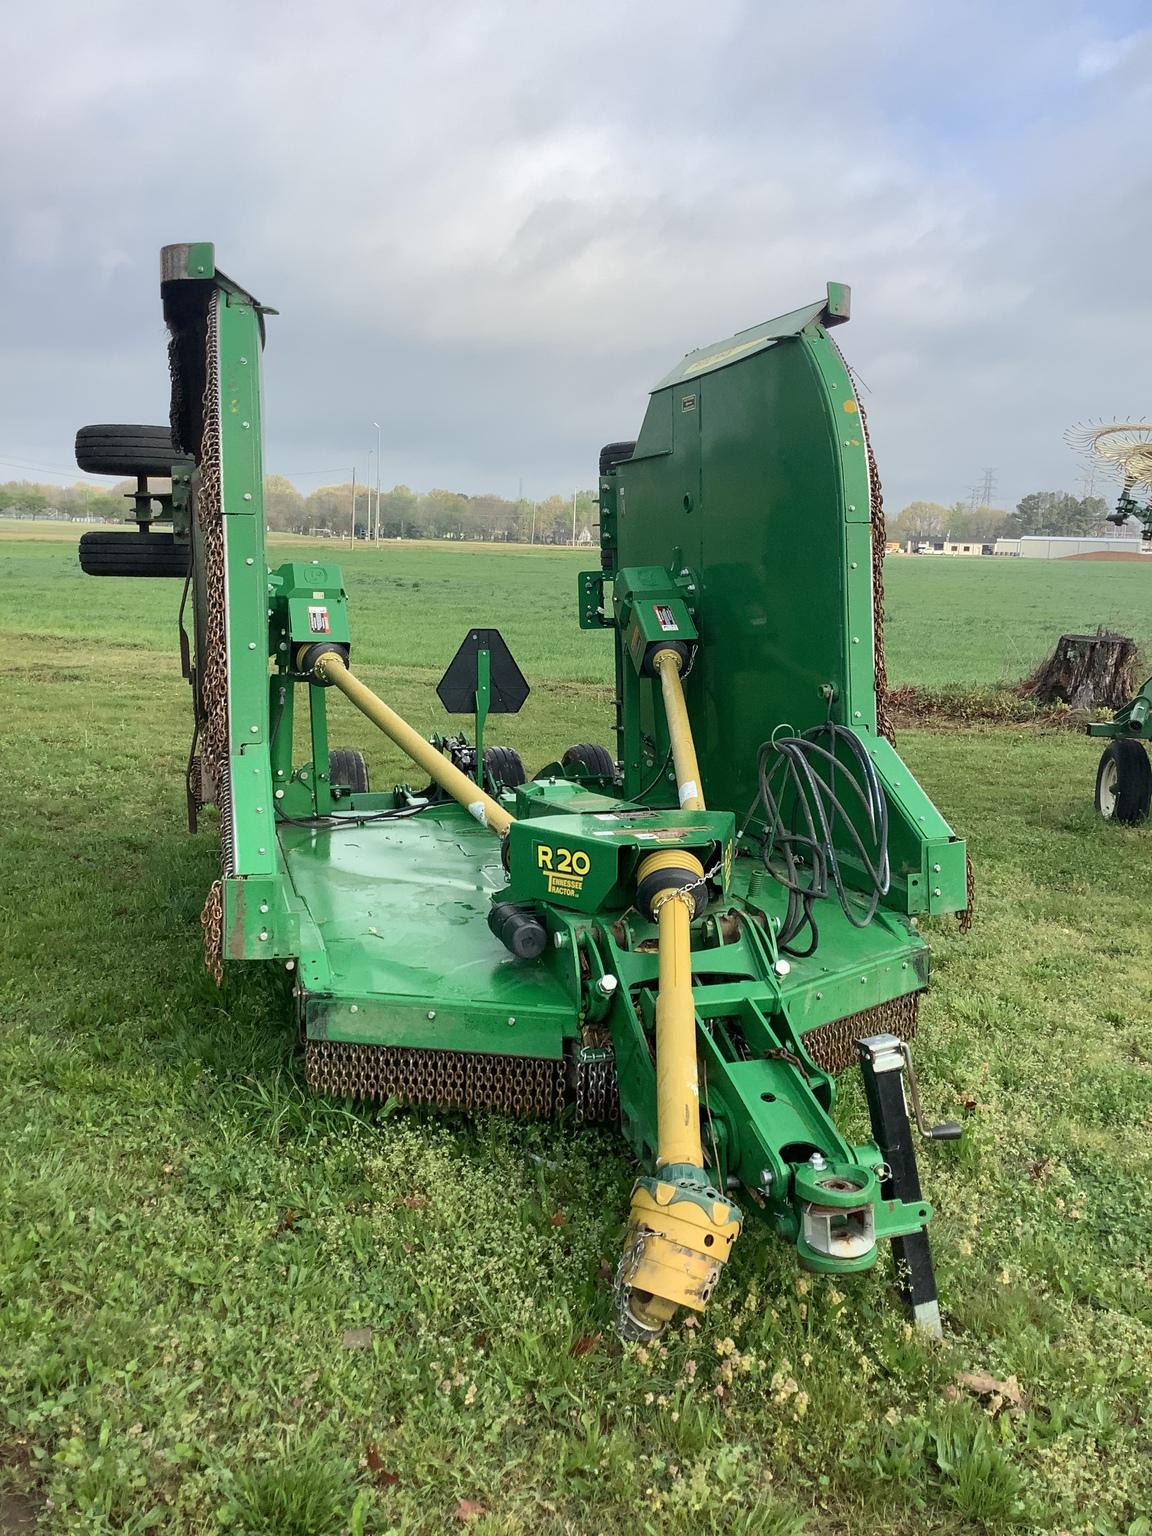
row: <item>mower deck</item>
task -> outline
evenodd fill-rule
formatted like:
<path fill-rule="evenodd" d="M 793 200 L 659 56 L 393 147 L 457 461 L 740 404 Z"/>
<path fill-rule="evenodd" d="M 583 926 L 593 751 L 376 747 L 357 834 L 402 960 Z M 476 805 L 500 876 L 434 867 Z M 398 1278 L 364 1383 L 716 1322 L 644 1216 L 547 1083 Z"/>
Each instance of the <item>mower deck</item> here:
<path fill-rule="evenodd" d="M 303 1013 L 308 1039 L 560 1059 L 565 1040 L 580 1038 L 580 1023 L 560 971 L 548 965 L 523 964 L 494 942 L 487 921 L 491 895 L 505 880 L 497 842 L 459 806 L 443 804 L 409 816 L 344 826 L 280 823 L 278 835 L 286 872 L 322 947 L 330 976 L 324 986 L 305 986 Z M 789 975 L 779 983 L 795 1026 L 805 1032 L 917 991 L 926 984 L 926 950 L 891 914 L 879 913 L 871 926 L 873 948 L 867 968 L 861 968 L 855 931 L 840 911 L 830 907 L 822 916 L 821 945 L 815 957 L 791 959 Z M 738 860 L 734 894 L 780 919 L 784 900 L 776 884 L 755 879 L 753 861 Z M 711 951 L 702 961 L 699 982 L 726 968 L 731 950 Z"/>
<path fill-rule="evenodd" d="M 307 999 L 306 1016 L 309 1037 L 558 1058 L 566 1036 L 578 1032 L 570 996 L 549 967 L 522 965 L 495 942 L 487 924 L 491 893 L 505 882 L 498 842 L 460 807 L 445 804 L 407 817 L 346 826 L 279 824 L 278 835 L 288 877 L 319 933 L 331 971 L 330 995 Z"/>

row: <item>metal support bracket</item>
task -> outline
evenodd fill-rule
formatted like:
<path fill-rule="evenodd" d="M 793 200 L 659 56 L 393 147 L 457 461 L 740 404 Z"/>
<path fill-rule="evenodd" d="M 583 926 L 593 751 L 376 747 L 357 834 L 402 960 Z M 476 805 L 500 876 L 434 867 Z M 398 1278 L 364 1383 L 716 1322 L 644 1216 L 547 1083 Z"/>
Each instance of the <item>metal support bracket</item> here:
<path fill-rule="evenodd" d="M 476 654 L 475 723 L 475 748 L 476 752 L 475 775 L 476 782 L 481 788 L 485 788 L 484 745 L 484 735 L 491 702 L 491 654 L 487 646 L 481 645 Z"/>
<path fill-rule="evenodd" d="M 922 1197 L 903 1079 L 906 1060 L 904 1045 L 895 1035 L 885 1034 L 857 1040 L 873 1136 L 883 1155 L 887 1173 L 881 1184 L 881 1199 L 917 1203 Z M 934 1338 L 943 1335 L 928 1233 L 924 1229 L 891 1239 L 898 1286 L 917 1326 Z"/>

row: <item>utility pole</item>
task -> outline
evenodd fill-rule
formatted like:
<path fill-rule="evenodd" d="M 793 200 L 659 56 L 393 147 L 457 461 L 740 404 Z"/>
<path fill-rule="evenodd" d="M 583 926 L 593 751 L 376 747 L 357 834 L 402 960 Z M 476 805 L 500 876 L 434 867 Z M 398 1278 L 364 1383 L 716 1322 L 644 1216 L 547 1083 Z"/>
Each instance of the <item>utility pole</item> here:
<path fill-rule="evenodd" d="M 355 542 L 356 513 L 357 497 L 356 474 L 355 465 L 352 470 L 351 525 L 350 536 L 353 549 Z"/>
<path fill-rule="evenodd" d="M 572 495 L 572 530 L 571 545 L 575 548 L 576 540 L 576 503 L 577 493 L 575 488 Z"/>
<path fill-rule="evenodd" d="M 987 508 L 991 507 L 996 485 L 996 471 L 994 467 L 986 467 L 983 471 L 983 478 L 981 488 L 981 505 Z"/>
<path fill-rule="evenodd" d="M 376 541 L 378 546 L 380 539 L 380 487 L 382 444 L 381 425 L 377 422 L 373 422 L 377 432 L 376 467 Z"/>
<path fill-rule="evenodd" d="M 537 506 L 537 503 L 533 500 L 532 507 L 531 533 L 530 542 L 534 546 Z"/>

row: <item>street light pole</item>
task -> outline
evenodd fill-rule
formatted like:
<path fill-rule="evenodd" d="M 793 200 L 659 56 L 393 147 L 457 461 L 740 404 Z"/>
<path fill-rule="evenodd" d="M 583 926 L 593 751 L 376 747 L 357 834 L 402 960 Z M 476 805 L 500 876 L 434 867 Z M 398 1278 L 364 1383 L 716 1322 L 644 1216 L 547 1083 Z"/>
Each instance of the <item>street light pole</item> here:
<path fill-rule="evenodd" d="M 380 483 L 382 448 L 381 425 L 377 422 L 372 423 L 376 427 L 377 435 L 376 464 L 376 542 L 379 543 L 380 535 Z"/>

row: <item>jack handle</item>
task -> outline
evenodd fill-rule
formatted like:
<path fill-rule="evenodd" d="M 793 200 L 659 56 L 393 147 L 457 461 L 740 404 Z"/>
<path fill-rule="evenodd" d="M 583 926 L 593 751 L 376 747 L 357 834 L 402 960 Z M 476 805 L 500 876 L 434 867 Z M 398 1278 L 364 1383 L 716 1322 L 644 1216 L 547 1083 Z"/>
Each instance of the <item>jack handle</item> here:
<path fill-rule="evenodd" d="M 920 1134 L 926 1139 L 936 1141 L 950 1141 L 959 1140 L 962 1135 L 962 1126 L 955 1122 L 944 1122 L 931 1126 L 927 1124 L 920 1099 L 917 1079 L 913 1063 L 910 1045 L 903 1040 L 900 1044 L 900 1051 L 906 1065 L 908 1085 L 915 1121 Z"/>

